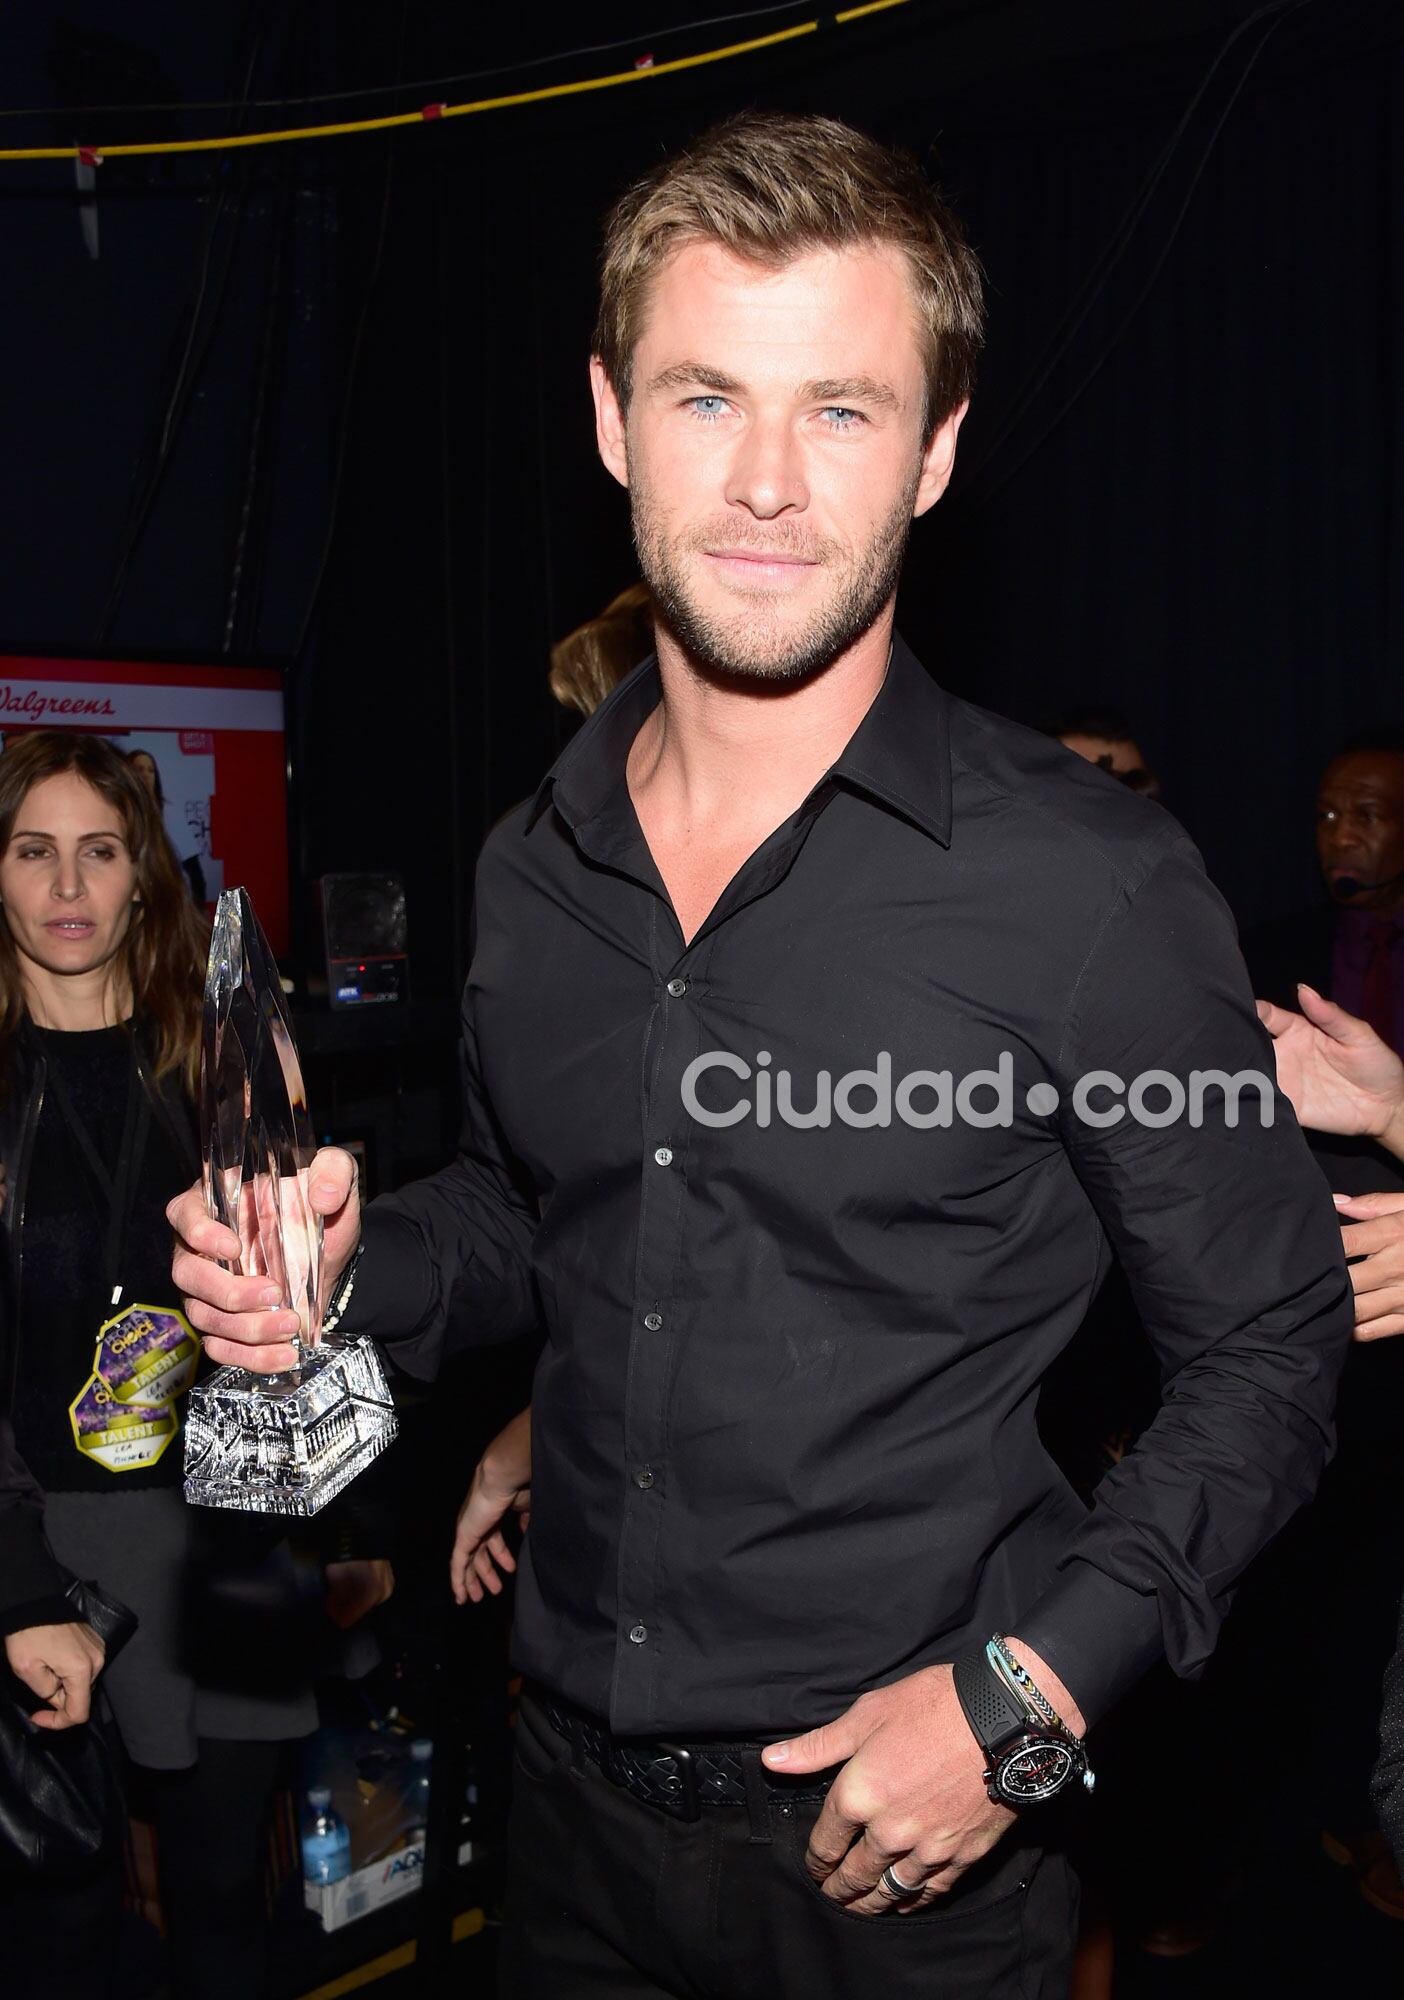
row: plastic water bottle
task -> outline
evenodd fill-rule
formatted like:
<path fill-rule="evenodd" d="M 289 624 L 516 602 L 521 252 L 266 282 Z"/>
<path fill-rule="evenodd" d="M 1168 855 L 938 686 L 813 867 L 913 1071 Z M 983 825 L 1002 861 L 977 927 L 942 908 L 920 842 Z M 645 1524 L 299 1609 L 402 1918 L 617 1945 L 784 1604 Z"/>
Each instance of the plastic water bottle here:
<path fill-rule="evenodd" d="M 302 1854 L 304 1878 L 309 1884 L 330 1885 L 346 1878 L 351 1873 L 351 1845 L 349 1828 L 331 1805 L 331 1790 L 326 1787 L 313 1787 L 307 1795 L 311 1816 L 302 1835 Z"/>
<path fill-rule="evenodd" d="M 410 1845 L 420 1844 L 425 1840 L 430 1795 L 433 1743 L 428 1737 L 411 1740 L 409 1747 L 410 1763 L 405 1792 L 405 1817 L 408 1828 L 407 1840 Z"/>

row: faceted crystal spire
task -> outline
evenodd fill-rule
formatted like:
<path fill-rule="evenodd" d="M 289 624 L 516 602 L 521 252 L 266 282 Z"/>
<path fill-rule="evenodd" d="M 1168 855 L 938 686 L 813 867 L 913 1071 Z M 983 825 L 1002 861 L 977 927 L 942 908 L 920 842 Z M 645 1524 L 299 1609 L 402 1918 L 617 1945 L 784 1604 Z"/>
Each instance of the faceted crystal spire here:
<path fill-rule="evenodd" d="M 204 1183 L 208 1210 L 239 1237 L 238 1273 L 271 1278 L 284 1306 L 298 1312 L 302 1335 L 294 1366 L 268 1377 L 234 1366 L 222 1366 L 190 1388 L 185 1419 L 185 1496 L 194 1503 L 248 1511 L 303 1515 L 315 1514 L 397 1435 L 397 1421 L 381 1361 L 370 1339 L 318 1342 L 323 1312 L 321 1219 L 312 1212 L 308 1187 L 316 1139 L 276 963 L 243 889 L 224 892 L 217 907 L 205 992 L 200 1090 Z"/>
<path fill-rule="evenodd" d="M 316 1147 L 301 1071 L 276 964 L 245 890 L 231 889 L 220 895 L 213 930 L 205 993 L 200 1088 L 201 1117 L 206 1138 L 205 1185 L 209 1213 L 240 1236 L 239 1274 L 267 1276 L 279 1287 L 282 1305 L 298 1312 L 305 1344 L 314 1344 L 321 1322 L 322 1223 L 309 1204 L 308 1175 Z"/>

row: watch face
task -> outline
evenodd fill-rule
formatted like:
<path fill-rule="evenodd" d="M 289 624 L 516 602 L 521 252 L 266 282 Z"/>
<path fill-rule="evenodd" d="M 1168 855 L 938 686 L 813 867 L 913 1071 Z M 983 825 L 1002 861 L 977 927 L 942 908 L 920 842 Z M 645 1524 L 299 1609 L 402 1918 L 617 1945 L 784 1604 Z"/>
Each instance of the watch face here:
<path fill-rule="evenodd" d="M 1054 1738 L 1030 1738 L 1001 1759 L 995 1774 L 995 1787 L 1012 1806 L 1025 1805 L 1046 1800 L 1058 1794 L 1074 1775 L 1077 1767 L 1074 1755 L 1069 1746 Z"/>

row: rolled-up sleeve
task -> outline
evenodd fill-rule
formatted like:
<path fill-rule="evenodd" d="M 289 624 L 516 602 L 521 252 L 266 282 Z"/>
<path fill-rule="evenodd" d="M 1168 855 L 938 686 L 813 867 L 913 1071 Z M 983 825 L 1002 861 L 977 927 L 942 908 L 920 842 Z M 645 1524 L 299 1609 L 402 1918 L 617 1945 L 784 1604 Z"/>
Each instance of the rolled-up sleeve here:
<path fill-rule="evenodd" d="M 1178 1674 L 1193 1677 L 1204 1667 L 1242 1571 L 1313 1493 L 1333 1446 L 1333 1404 L 1354 1316 L 1336 1215 L 1289 1105 L 1275 1090 L 1271 1044 L 1257 1019 L 1231 920 L 1188 841 L 1180 841 L 1110 908 L 1077 979 L 1059 1065 L 1064 1143 L 1126 1274 L 1162 1371 L 1163 1407 L 1133 1449 L 1097 1487 L 1091 1513 L 1062 1554 L 1049 1589 L 1019 1620 L 1018 1635 L 1056 1670 L 1091 1720 L 1104 1711 L 1163 1652 Z M 1115 1079 L 1086 1090 L 1093 1071 Z"/>

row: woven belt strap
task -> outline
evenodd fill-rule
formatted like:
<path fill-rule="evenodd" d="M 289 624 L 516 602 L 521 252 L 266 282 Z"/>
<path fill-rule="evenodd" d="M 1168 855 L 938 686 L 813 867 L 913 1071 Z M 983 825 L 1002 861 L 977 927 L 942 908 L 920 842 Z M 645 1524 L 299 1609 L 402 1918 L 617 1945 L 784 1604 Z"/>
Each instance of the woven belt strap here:
<path fill-rule="evenodd" d="M 550 1725 L 597 1766 L 608 1779 L 636 1799 L 680 1819 L 695 1820 L 702 1806 L 747 1806 L 748 1800 L 745 1766 L 740 1748 L 716 1743 L 691 1745 L 615 1737 L 601 1721 L 544 1696 L 536 1697 Z M 787 1780 L 760 1767 L 767 1791 L 797 1803 L 822 1802 L 830 1780 Z"/>

